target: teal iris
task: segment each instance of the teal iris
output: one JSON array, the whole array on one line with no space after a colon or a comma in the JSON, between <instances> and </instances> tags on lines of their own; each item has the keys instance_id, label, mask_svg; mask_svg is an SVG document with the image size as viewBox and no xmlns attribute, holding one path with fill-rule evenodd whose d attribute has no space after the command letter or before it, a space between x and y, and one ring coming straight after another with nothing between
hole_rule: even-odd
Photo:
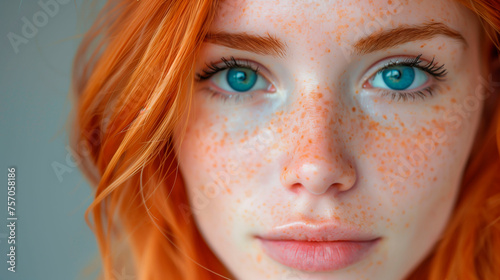
<instances>
[{"instance_id":1,"label":"teal iris","mask_svg":"<svg viewBox=\"0 0 500 280\"><path fill-rule=\"evenodd\" d=\"M251 89L255 84L257 80L257 74L254 70L246 68L230 68L227 73L227 83L233 90L241 92L247 91Z\"/></svg>"},{"instance_id":2,"label":"teal iris","mask_svg":"<svg viewBox=\"0 0 500 280\"><path fill-rule=\"evenodd\" d=\"M407 66L393 66L383 70L382 75L383 79L386 84L390 89L399 90L403 90L409 87L413 82L415 78L415 72L413 67Z\"/></svg>"}]
</instances>

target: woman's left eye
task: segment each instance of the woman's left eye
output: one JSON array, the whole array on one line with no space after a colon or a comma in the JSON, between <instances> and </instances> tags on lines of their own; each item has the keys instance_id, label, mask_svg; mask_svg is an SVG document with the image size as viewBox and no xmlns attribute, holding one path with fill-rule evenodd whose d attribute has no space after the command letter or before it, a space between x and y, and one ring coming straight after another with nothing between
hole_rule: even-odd
<instances>
[{"instance_id":1,"label":"woman's left eye","mask_svg":"<svg viewBox=\"0 0 500 280\"><path fill-rule=\"evenodd\" d=\"M390 66L384 69L377 72L369 81L371 86L375 88L379 88L397 91L404 90L412 90L420 87L428 82L429 76L422 70L416 67L403 65L396 65L394 66Z\"/></svg>"}]
</instances>

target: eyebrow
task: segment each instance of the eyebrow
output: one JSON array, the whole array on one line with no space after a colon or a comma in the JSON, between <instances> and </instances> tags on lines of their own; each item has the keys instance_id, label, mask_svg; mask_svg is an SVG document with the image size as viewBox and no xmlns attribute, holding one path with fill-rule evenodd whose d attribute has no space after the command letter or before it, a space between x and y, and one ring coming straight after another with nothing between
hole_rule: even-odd
<instances>
[{"instance_id":1,"label":"eyebrow","mask_svg":"<svg viewBox=\"0 0 500 280\"><path fill-rule=\"evenodd\" d=\"M374 33L362 38L352 45L356 53L365 54L397 46L406 43L419 40L427 40L439 35L443 35L462 42L466 48L468 44L461 34L442 23L434 22L418 25L405 25L392 29ZM286 53L286 44L279 39L267 33L265 36L248 34L244 32L240 33L217 32L207 34L204 41L210 43L224 46L235 49L252 52L264 55L271 55L284 57Z\"/></svg>"},{"instance_id":2,"label":"eyebrow","mask_svg":"<svg viewBox=\"0 0 500 280\"><path fill-rule=\"evenodd\" d=\"M418 25L404 25L396 28L375 33L361 39L354 44L354 50L360 54L364 54L397 46L409 42L421 40L427 40L439 35L443 35L459 41L463 43L466 48L467 46L467 42L461 34L442 23L435 22Z\"/></svg>"},{"instance_id":3,"label":"eyebrow","mask_svg":"<svg viewBox=\"0 0 500 280\"><path fill-rule=\"evenodd\" d=\"M235 49L253 52L258 54L279 56L280 57L284 57L286 52L286 44L277 38L267 33L265 36L246 34L248 33L236 33L218 32L216 33L209 33L205 38L205 42L216 44Z\"/></svg>"}]
</instances>

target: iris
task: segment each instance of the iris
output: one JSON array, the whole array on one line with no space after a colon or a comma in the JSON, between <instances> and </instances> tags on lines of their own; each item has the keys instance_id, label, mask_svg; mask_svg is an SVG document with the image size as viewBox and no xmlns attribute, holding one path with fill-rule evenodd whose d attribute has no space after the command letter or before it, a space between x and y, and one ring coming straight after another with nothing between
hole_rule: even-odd
<instances>
[{"instance_id":1,"label":"iris","mask_svg":"<svg viewBox=\"0 0 500 280\"><path fill-rule=\"evenodd\" d=\"M227 77L226 77L228 85L234 90L240 92L244 92L249 90L256 84L257 78L257 74L254 70L246 68L232 68L227 71Z\"/></svg>"},{"instance_id":2,"label":"iris","mask_svg":"<svg viewBox=\"0 0 500 280\"><path fill-rule=\"evenodd\" d=\"M393 66L383 70L382 73L383 80L387 86L391 89L396 90L402 90L406 89L414 82L415 78L415 72L413 67L405 66Z\"/></svg>"}]
</instances>

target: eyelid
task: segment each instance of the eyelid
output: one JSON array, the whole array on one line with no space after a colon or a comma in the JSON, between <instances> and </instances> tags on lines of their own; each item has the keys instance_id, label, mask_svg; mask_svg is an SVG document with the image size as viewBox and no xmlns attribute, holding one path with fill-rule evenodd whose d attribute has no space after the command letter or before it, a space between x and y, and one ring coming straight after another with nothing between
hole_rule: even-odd
<instances>
[{"instance_id":1,"label":"eyelid","mask_svg":"<svg viewBox=\"0 0 500 280\"><path fill-rule=\"evenodd\" d=\"M391 61L404 60L412 60L416 58L416 57L420 57L419 59L421 62L421 66L423 62L424 66L425 65L429 63L430 61L421 58L419 54L414 56L410 55L393 55L395 56L386 57L377 61L370 65L364 73L361 78L361 85L363 85L375 74L379 71L383 70L385 65L388 65ZM430 74L423 70L421 71L423 71L430 75Z\"/></svg>"},{"instance_id":2,"label":"eyelid","mask_svg":"<svg viewBox=\"0 0 500 280\"><path fill-rule=\"evenodd\" d=\"M219 61L206 63L204 69L201 70L206 74L201 76L200 73L196 73L196 79L198 90L208 93L206 96L210 98L216 98L224 102L229 101L236 103L243 102L248 99L252 99L253 97L258 95L267 96L268 94L275 95L277 88L275 81L268 77L273 77L267 69L261 64L249 59L235 59L232 55L229 59L222 57ZM214 79L224 79L218 76L229 70L235 68L245 68L250 69L258 75L257 84L259 80L267 84L267 89L259 88L244 92L236 92L230 91L214 81Z\"/></svg>"},{"instance_id":3,"label":"eyelid","mask_svg":"<svg viewBox=\"0 0 500 280\"><path fill-rule=\"evenodd\" d=\"M383 70L378 71L362 84L362 87L368 89L374 89L403 93L412 92L418 89L422 89L427 88L435 84L435 81L433 81L433 76L428 73L424 70L420 70L418 71L422 71L428 78L426 82L418 87L418 88L405 89L401 90L390 89L378 87L373 86L371 83L378 73Z\"/></svg>"},{"instance_id":4,"label":"eyelid","mask_svg":"<svg viewBox=\"0 0 500 280\"><path fill-rule=\"evenodd\" d=\"M266 81L276 86L274 82L273 76L267 68L261 64L252 60L248 59L237 59L232 56L228 58L223 57L219 60L215 62L213 61L205 64L205 67L200 71L206 73L206 69L209 69L215 67L219 68L219 71L211 73L207 78L200 79L199 73L196 73L197 81L202 82L206 80L211 78L215 74L227 69L234 68L234 67L230 67L223 61L225 60L231 62L235 62L242 65L236 67L248 68L256 72L257 74L262 76Z\"/></svg>"}]
</instances>

